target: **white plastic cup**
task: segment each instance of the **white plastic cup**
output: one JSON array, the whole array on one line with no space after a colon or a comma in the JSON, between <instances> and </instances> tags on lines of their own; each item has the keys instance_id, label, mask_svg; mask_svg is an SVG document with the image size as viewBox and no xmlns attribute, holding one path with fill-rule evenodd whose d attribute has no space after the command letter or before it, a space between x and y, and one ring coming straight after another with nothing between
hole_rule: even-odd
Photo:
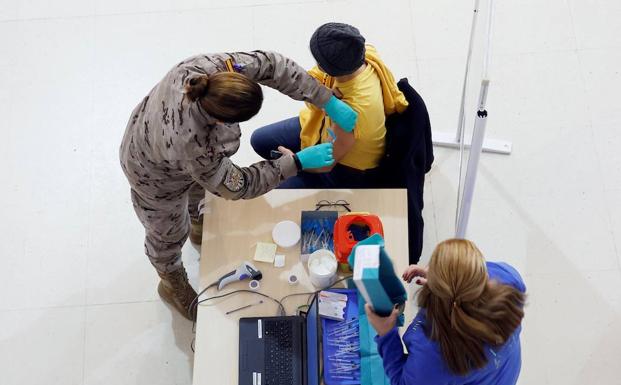
<instances>
[{"instance_id":1,"label":"white plastic cup","mask_svg":"<svg viewBox=\"0 0 621 385\"><path fill-rule=\"evenodd\" d=\"M317 288L326 288L330 286L334 283L338 264L335 255L330 250L324 249L319 249L311 254L308 259L308 265L310 281Z\"/></svg>"}]
</instances>

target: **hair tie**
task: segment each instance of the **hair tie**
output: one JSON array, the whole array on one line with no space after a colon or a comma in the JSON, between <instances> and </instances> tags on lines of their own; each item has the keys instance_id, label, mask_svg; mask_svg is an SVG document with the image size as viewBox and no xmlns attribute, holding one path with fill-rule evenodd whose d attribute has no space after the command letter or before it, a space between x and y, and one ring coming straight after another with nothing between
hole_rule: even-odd
<instances>
[{"instance_id":1,"label":"hair tie","mask_svg":"<svg viewBox=\"0 0 621 385\"><path fill-rule=\"evenodd\" d=\"M202 75L189 78L185 81L185 85L183 93L188 95L192 101L197 100L206 96L208 91L209 77L206 75Z\"/></svg>"}]
</instances>

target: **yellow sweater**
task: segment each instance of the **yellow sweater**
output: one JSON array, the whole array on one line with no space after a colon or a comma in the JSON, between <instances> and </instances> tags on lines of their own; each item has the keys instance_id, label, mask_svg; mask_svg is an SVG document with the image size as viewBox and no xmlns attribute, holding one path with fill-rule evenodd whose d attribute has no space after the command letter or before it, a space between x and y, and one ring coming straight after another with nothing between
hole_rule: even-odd
<instances>
[{"instance_id":1,"label":"yellow sweater","mask_svg":"<svg viewBox=\"0 0 621 385\"><path fill-rule=\"evenodd\" d=\"M356 143L352 149L339 163L361 170L376 167L384 153L385 121L385 116L397 112L403 112L408 104L402 92L398 90L396 83L392 74L379 57L373 46L367 44L365 61L368 65L364 71L353 79L347 82L339 84L330 76L315 67L308 73L330 88L337 87L343 92L343 100L351 106L359 115L354 132ZM326 117L323 133L324 137L320 139L320 133L325 112L311 104L307 103L305 109L300 112L301 134L301 147L304 148L329 139L326 128L331 126L330 118ZM383 115L380 107L383 101Z\"/></svg>"}]
</instances>

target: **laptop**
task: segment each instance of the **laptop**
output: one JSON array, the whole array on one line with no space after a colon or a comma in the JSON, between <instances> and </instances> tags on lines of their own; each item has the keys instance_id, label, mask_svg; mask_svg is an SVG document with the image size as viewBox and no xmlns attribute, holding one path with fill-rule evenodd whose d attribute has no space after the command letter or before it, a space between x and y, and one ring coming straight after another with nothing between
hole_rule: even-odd
<instances>
[{"instance_id":1,"label":"laptop","mask_svg":"<svg viewBox=\"0 0 621 385\"><path fill-rule=\"evenodd\" d=\"M320 325L316 295L307 313L302 316L241 318L239 322L239 385L319 385L320 376L319 331Z\"/></svg>"}]
</instances>

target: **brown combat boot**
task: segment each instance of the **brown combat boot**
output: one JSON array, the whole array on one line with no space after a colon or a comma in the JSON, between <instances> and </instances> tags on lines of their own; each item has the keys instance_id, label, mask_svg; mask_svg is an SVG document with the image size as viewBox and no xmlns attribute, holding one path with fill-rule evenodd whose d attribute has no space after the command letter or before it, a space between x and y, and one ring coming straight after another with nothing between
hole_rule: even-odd
<instances>
[{"instance_id":1,"label":"brown combat boot","mask_svg":"<svg viewBox=\"0 0 621 385\"><path fill-rule=\"evenodd\" d=\"M201 215L198 220L191 220L191 229L189 238L192 243L197 245L201 245L202 241L203 225L203 218Z\"/></svg>"},{"instance_id":2,"label":"brown combat boot","mask_svg":"<svg viewBox=\"0 0 621 385\"><path fill-rule=\"evenodd\" d=\"M197 294L190 284L184 266L172 272L164 273L157 272L161 279L158 288L158 292L161 298L172 306L187 319L192 321L196 321L196 315L197 305L192 302L196 299Z\"/></svg>"}]
</instances>

